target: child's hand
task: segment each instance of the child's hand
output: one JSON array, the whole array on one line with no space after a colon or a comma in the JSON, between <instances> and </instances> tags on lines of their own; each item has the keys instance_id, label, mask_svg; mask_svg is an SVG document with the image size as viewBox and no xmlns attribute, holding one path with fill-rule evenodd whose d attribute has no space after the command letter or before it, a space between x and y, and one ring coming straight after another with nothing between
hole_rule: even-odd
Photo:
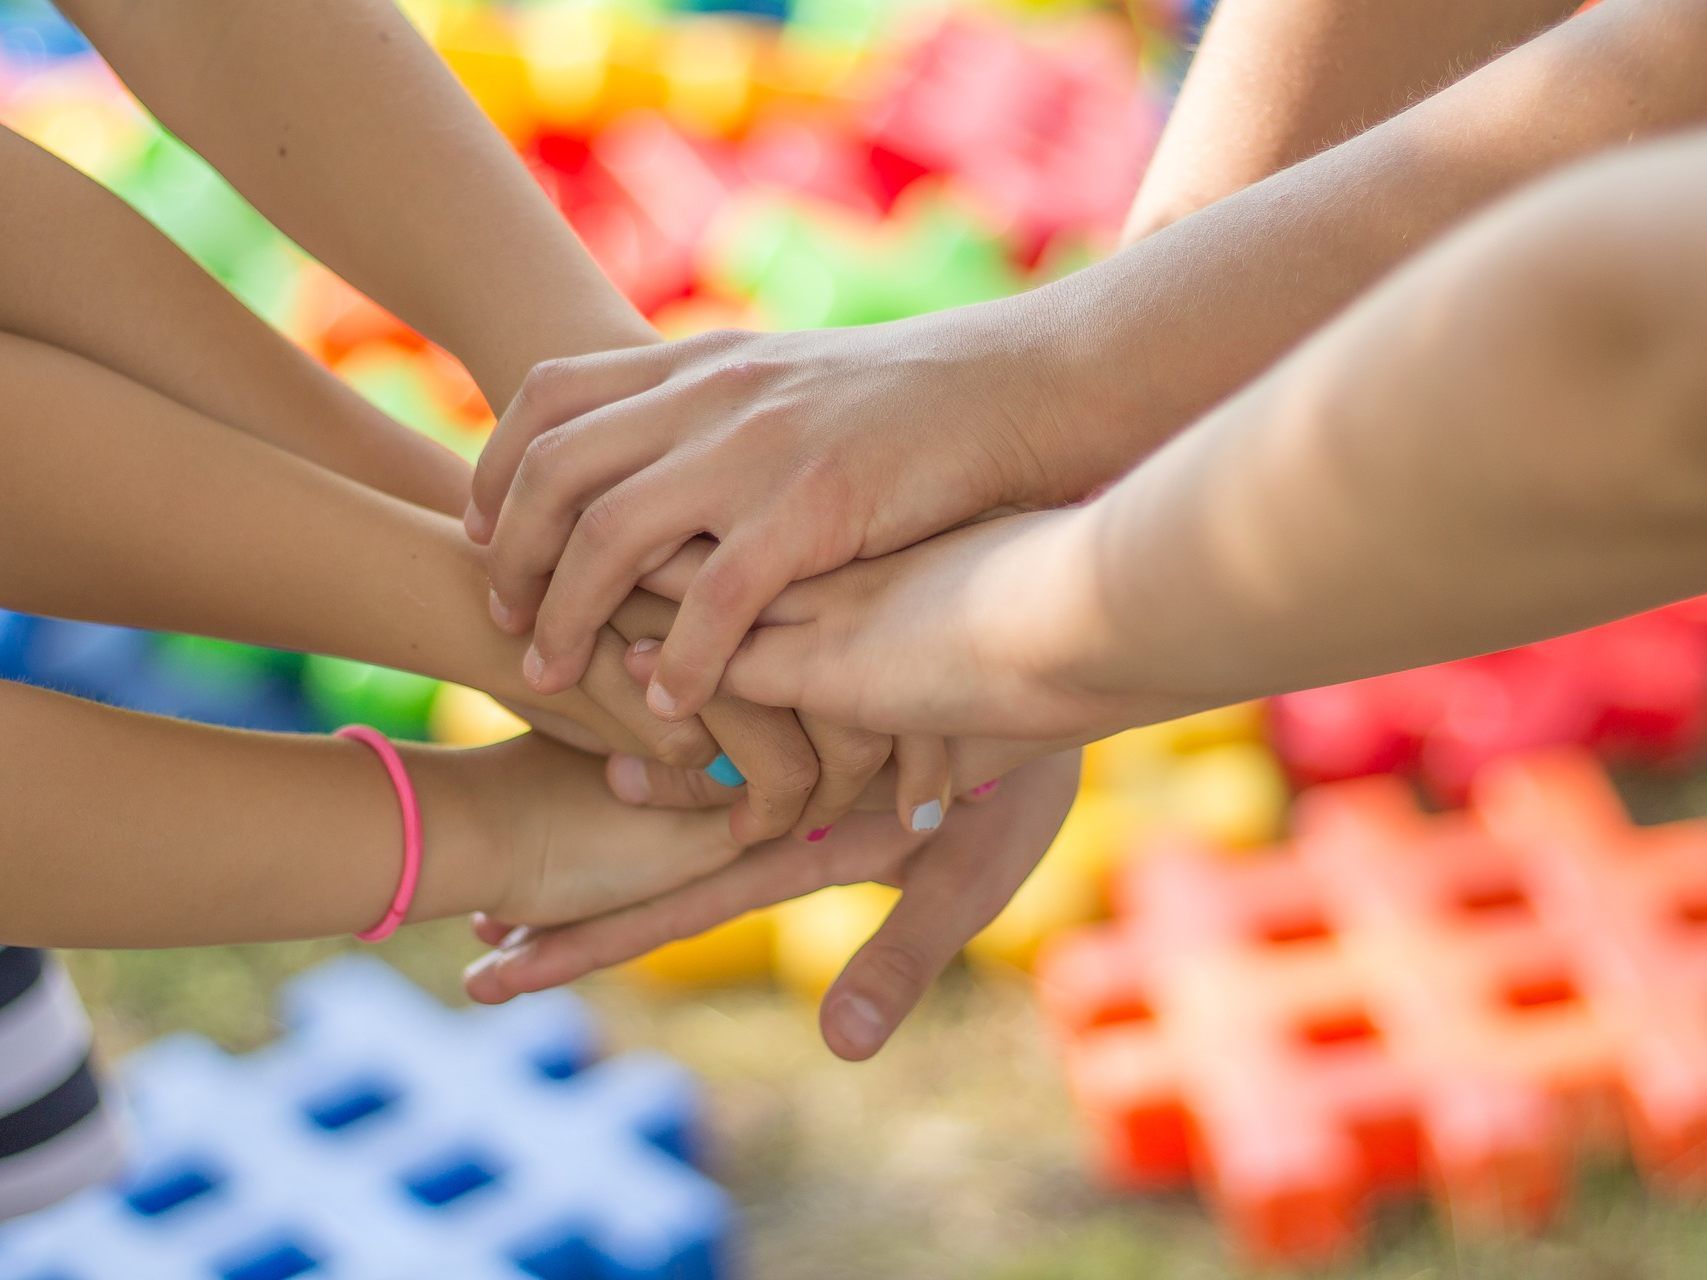
<instances>
[{"instance_id":1,"label":"child's hand","mask_svg":"<svg viewBox=\"0 0 1707 1280\"><path fill-rule=\"evenodd\" d=\"M784 705L840 723L888 733L939 733L962 737L1061 743L1087 742L1145 718L1129 694L1099 689L1079 669L1079 656L1119 645L1098 590L1095 507L1015 515L956 529L882 558L860 562L789 588L760 614L759 624L728 663L721 692L766 705ZM688 590L704 548L689 546L668 572L649 581L666 595ZM630 669L643 658L630 651Z\"/></svg>"},{"instance_id":2,"label":"child's hand","mask_svg":"<svg viewBox=\"0 0 1707 1280\"><path fill-rule=\"evenodd\" d=\"M562 689L580 679L598 630L640 580L697 533L715 534L720 546L695 575L663 650L649 701L660 716L673 720L692 715L712 696L727 658L760 612L788 583L898 548L1006 503L1036 505L1078 495L1084 477L1052 474L1069 466L1060 425L1073 417L1050 397L1055 379L1023 324L993 305L860 329L774 334L724 333L538 365L498 426L478 466L466 524L472 538L489 545L496 618L512 635L533 631L532 683L543 691Z\"/></svg>"},{"instance_id":3,"label":"child's hand","mask_svg":"<svg viewBox=\"0 0 1707 1280\"><path fill-rule=\"evenodd\" d=\"M453 772L477 818L475 829L491 832L504 870L489 899L494 915L518 923L551 923L584 918L647 899L725 866L743 846L730 835L723 813L635 809L611 797L603 781L603 761L531 734L487 748L452 752L417 748L410 767Z\"/></svg>"},{"instance_id":4,"label":"child's hand","mask_svg":"<svg viewBox=\"0 0 1707 1280\"><path fill-rule=\"evenodd\" d=\"M475 931L490 945L506 944L472 966L464 978L470 997L489 1004L572 980L762 907L833 885L874 881L899 886L904 893L886 921L852 960L824 998L821 1019L825 1040L835 1054L854 1061L875 1055L962 946L996 916L1045 852L1072 802L1078 778L1078 755L1074 751L1038 761L1012 774L1000 789L957 809L940 832L926 838L899 831L885 817L859 816L845 821L828 840L805 849L782 843L764 845L685 886L597 918L512 937L508 917L477 918Z\"/></svg>"}]
</instances>

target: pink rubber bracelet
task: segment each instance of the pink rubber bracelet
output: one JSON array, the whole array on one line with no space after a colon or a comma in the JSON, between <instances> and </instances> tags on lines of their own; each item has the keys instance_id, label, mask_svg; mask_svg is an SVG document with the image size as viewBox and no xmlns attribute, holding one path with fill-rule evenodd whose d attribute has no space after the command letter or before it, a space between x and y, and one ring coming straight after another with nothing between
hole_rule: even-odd
<instances>
[{"instance_id":1,"label":"pink rubber bracelet","mask_svg":"<svg viewBox=\"0 0 1707 1280\"><path fill-rule=\"evenodd\" d=\"M353 936L365 942L379 942L390 936L403 921L413 901L420 877L423 850L422 827L419 802L403 761L393 744L381 733L369 726L354 724L339 728L333 736L361 742L378 755L396 792L402 813L404 842L404 863L396 893L387 911L377 924Z\"/></svg>"}]
</instances>

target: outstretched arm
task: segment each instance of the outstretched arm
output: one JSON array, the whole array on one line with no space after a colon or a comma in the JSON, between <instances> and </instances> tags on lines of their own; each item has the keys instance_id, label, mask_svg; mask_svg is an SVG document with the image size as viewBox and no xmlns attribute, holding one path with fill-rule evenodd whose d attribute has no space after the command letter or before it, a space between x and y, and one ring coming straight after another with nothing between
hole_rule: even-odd
<instances>
[{"instance_id":1,"label":"outstretched arm","mask_svg":"<svg viewBox=\"0 0 1707 1280\"><path fill-rule=\"evenodd\" d=\"M492 535L494 586L517 619L533 625L551 688L577 679L597 628L638 578L691 535L709 529L722 541L684 596L650 691L655 711L689 716L710 693L748 626L788 583L895 550L997 506L1058 504L1095 491L1266 368L1385 273L1457 222L1516 186L1575 158L1707 119L1707 0L1618 0L1554 27L1388 121L1144 238L1106 262L1012 299L860 330L718 336L565 362L520 410L507 414L477 468L475 500Z\"/></svg>"},{"instance_id":2,"label":"outstretched arm","mask_svg":"<svg viewBox=\"0 0 1707 1280\"><path fill-rule=\"evenodd\" d=\"M387 417L272 330L123 201L61 161L10 131L0 129L0 177L8 194L0 204L0 330L72 352L194 410L384 493L442 512L460 515L468 499L470 469L456 455Z\"/></svg>"},{"instance_id":3,"label":"outstretched arm","mask_svg":"<svg viewBox=\"0 0 1707 1280\"><path fill-rule=\"evenodd\" d=\"M654 333L597 268L508 145L390 0L232 0L219 6L217 21L199 0L65 0L62 7L162 123L203 156L280 229L327 266L464 361L494 406L505 405L533 364L546 358L654 341Z\"/></svg>"},{"instance_id":4,"label":"outstretched arm","mask_svg":"<svg viewBox=\"0 0 1707 1280\"><path fill-rule=\"evenodd\" d=\"M1086 507L990 521L794 588L777 601L731 666L724 687L746 698L780 701L887 731L1077 736L1078 740L1247 698L1505 648L1703 592L1707 543L1707 364L1707 245L1698 232L1707 206L1707 134L1697 133L1618 158L1593 162L1491 211L1395 276L1283 362Z\"/></svg>"},{"instance_id":5,"label":"outstretched arm","mask_svg":"<svg viewBox=\"0 0 1707 1280\"><path fill-rule=\"evenodd\" d=\"M1133 241L1374 126L1574 12L1576 0L1290 0L1221 0L1203 35L1129 217L1124 239Z\"/></svg>"}]
</instances>

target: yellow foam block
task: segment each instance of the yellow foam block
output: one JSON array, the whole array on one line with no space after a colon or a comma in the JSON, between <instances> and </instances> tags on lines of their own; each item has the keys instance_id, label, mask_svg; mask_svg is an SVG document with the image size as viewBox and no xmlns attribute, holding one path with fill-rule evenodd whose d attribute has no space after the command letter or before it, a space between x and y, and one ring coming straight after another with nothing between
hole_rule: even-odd
<instances>
[{"instance_id":1,"label":"yellow foam block","mask_svg":"<svg viewBox=\"0 0 1707 1280\"><path fill-rule=\"evenodd\" d=\"M1176 764L1167 785L1166 820L1176 828L1219 845L1245 847L1269 843L1281 837L1291 794L1281 764L1267 746L1251 742L1230 742L1183 757Z\"/></svg>"},{"instance_id":2,"label":"yellow foam block","mask_svg":"<svg viewBox=\"0 0 1707 1280\"><path fill-rule=\"evenodd\" d=\"M724 986L763 980L770 972L775 936L774 911L761 911L736 918L699 935L667 945L630 963L625 971L650 982L671 986L700 987Z\"/></svg>"},{"instance_id":3,"label":"yellow foam block","mask_svg":"<svg viewBox=\"0 0 1707 1280\"><path fill-rule=\"evenodd\" d=\"M528 86L540 123L568 130L584 125L595 115L605 89L608 68L618 36L618 18L608 7L579 5L539 5L521 8L517 13L517 42L526 63Z\"/></svg>"},{"instance_id":4,"label":"yellow foam block","mask_svg":"<svg viewBox=\"0 0 1707 1280\"><path fill-rule=\"evenodd\" d=\"M731 137L750 121L754 105L754 70L760 56L761 31L750 22L708 17L669 25L659 39L659 57L665 85L664 114L687 131L709 136Z\"/></svg>"},{"instance_id":5,"label":"yellow foam block","mask_svg":"<svg viewBox=\"0 0 1707 1280\"><path fill-rule=\"evenodd\" d=\"M493 122L511 141L525 141L534 131L535 122L528 63L518 47L513 25L492 9L450 11L441 16L432 35L438 51L472 97Z\"/></svg>"},{"instance_id":6,"label":"yellow foam block","mask_svg":"<svg viewBox=\"0 0 1707 1280\"><path fill-rule=\"evenodd\" d=\"M447 684L442 686L433 701L429 717L429 727L434 741L460 747L478 747L506 740L527 731L527 724L483 693L457 685Z\"/></svg>"},{"instance_id":7,"label":"yellow foam block","mask_svg":"<svg viewBox=\"0 0 1707 1280\"><path fill-rule=\"evenodd\" d=\"M827 889L781 905L776 911L774 969L778 982L802 996L816 1000L827 990L850 958L878 928L898 897L897 891L883 885L861 884Z\"/></svg>"},{"instance_id":8,"label":"yellow foam block","mask_svg":"<svg viewBox=\"0 0 1707 1280\"><path fill-rule=\"evenodd\" d=\"M1138 844L1154 817L1138 797L1082 790L1046 856L997 919L968 945L967 955L976 962L1028 967L1041 943L1056 931L1097 918L1104 912L1109 877Z\"/></svg>"},{"instance_id":9,"label":"yellow foam block","mask_svg":"<svg viewBox=\"0 0 1707 1280\"><path fill-rule=\"evenodd\" d=\"M1145 785L1175 757L1227 743L1263 741L1264 721L1261 703L1243 703L1121 733L1089 745L1084 751L1083 784L1096 789L1119 789Z\"/></svg>"}]
</instances>

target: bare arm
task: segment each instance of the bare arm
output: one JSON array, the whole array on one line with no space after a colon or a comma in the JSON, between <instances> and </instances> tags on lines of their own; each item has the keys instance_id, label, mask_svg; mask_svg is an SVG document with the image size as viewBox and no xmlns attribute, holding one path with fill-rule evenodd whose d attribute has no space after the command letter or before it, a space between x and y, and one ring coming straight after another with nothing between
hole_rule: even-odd
<instances>
[{"instance_id":1,"label":"bare arm","mask_svg":"<svg viewBox=\"0 0 1707 1280\"><path fill-rule=\"evenodd\" d=\"M470 469L453 454L386 416L277 334L122 201L56 158L7 130L0 130L0 176L9 195L0 204L0 329L81 355L208 417L216 419L374 489L440 511L460 515L468 498Z\"/></svg>"},{"instance_id":2,"label":"bare arm","mask_svg":"<svg viewBox=\"0 0 1707 1280\"><path fill-rule=\"evenodd\" d=\"M1575 0L1221 0L1206 30L1128 220L1125 239L1134 240L1374 126L1574 12Z\"/></svg>"},{"instance_id":3,"label":"bare arm","mask_svg":"<svg viewBox=\"0 0 1707 1280\"><path fill-rule=\"evenodd\" d=\"M216 20L199 0L67 0L62 6L145 104L284 232L339 274L465 362L494 406L505 405L530 367L541 359L654 340L651 329L605 279L502 138L390 0L239 0L219 6Z\"/></svg>"},{"instance_id":4,"label":"bare arm","mask_svg":"<svg viewBox=\"0 0 1707 1280\"><path fill-rule=\"evenodd\" d=\"M1496 198L1574 159L1707 120L1707 0L1617 0L1547 31L1389 121L1186 217L1095 266L1015 298L861 329L714 336L566 362L520 411L507 414L477 467L474 496L492 543L492 584L514 617L532 624L551 688L576 679L598 626L639 578L697 532L714 531L719 547L680 591L683 605L652 676L651 705L664 717L690 715L712 691L745 632L786 586L903 547L997 507L1057 505L1095 492L1262 372L1403 260Z\"/></svg>"},{"instance_id":5,"label":"bare arm","mask_svg":"<svg viewBox=\"0 0 1707 1280\"><path fill-rule=\"evenodd\" d=\"M774 698L887 731L1094 736L1231 702L1499 649L1590 625L1707 590L1707 368L1700 356L1707 339L1707 133L1594 162L1497 207L1419 258L1088 506L990 521L790 589L731 665L725 688L762 702Z\"/></svg>"}]
</instances>

